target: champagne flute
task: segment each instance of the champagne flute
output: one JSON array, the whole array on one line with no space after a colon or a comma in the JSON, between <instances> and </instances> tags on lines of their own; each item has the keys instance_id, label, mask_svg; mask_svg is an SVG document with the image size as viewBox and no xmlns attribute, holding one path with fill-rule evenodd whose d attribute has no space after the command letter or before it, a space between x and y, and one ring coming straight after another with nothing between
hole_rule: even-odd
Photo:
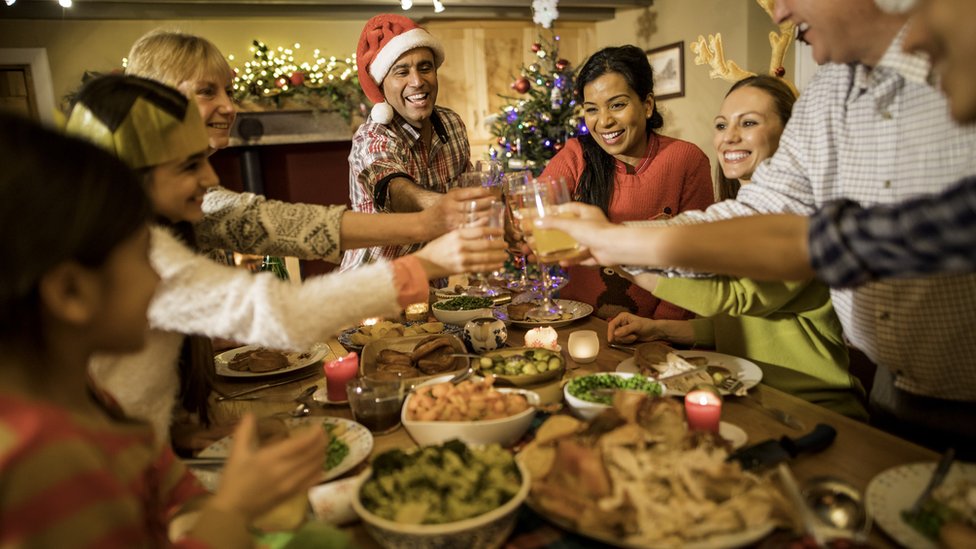
<instances>
[{"instance_id":1,"label":"champagne flute","mask_svg":"<svg viewBox=\"0 0 976 549\"><path fill-rule=\"evenodd\" d=\"M505 174L503 178L503 192L507 208L506 223L506 239L509 244L509 252L517 270L517 278L508 282L506 287L515 291L523 291L531 288L532 284L527 275L527 260L522 248L525 243L524 232L520 225L520 217L516 216L518 207L515 203L514 196L527 191L527 187L531 182L531 172L526 170Z\"/></svg>"},{"instance_id":2,"label":"champagne flute","mask_svg":"<svg viewBox=\"0 0 976 549\"><path fill-rule=\"evenodd\" d=\"M504 224L505 204L494 199L489 205L487 211L479 211L477 201L470 201L465 204L466 221L465 227L474 227L503 228ZM467 294L490 297L498 296L502 293L489 285L485 273L474 273L477 285L468 289Z\"/></svg>"}]
</instances>

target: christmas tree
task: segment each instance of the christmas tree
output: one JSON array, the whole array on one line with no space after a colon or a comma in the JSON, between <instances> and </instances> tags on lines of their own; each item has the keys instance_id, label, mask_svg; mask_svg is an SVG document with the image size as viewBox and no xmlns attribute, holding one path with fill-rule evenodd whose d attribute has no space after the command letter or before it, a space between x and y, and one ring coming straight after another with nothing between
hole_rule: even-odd
<instances>
[{"instance_id":1,"label":"christmas tree","mask_svg":"<svg viewBox=\"0 0 976 549\"><path fill-rule=\"evenodd\" d=\"M498 94L509 102L494 117L491 127L491 134L497 138L498 147L492 146L489 150L491 157L502 161L506 170L529 169L538 176L546 164L563 146L568 139L586 131L578 107L574 89L576 70L567 60L559 57L559 36L553 35L550 41L541 38L530 47L539 61L521 68L521 76L514 81L511 87L520 95L516 97Z\"/></svg>"}]
</instances>

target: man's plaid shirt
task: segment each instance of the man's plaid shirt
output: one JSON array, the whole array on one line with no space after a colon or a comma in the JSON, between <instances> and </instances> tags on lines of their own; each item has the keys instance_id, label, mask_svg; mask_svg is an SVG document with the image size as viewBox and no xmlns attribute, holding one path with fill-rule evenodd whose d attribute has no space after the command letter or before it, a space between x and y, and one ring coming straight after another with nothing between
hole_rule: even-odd
<instances>
[{"instance_id":1,"label":"man's plaid shirt","mask_svg":"<svg viewBox=\"0 0 976 549\"><path fill-rule=\"evenodd\" d=\"M394 178L405 177L424 189L442 193L455 186L459 175L470 169L470 149L465 127L460 117L449 109L435 106L431 119L433 131L430 148L425 147L418 130L397 114L388 126L368 120L360 126L353 138L349 159L350 171L350 198L353 212L391 212L387 184ZM383 258L392 259L408 254L421 248L422 244L366 248L345 251L340 269L345 270Z\"/></svg>"}]
</instances>

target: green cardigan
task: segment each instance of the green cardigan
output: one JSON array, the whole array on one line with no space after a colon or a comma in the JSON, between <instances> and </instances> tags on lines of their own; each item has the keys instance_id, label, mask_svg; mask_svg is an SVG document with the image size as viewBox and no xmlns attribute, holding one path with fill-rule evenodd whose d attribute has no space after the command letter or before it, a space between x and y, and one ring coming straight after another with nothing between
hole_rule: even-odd
<instances>
[{"instance_id":1,"label":"green cardigan","mask_svg":"<svg viewBox=\"0 0 976 549\"><path fill-rule=\"evenodd\" d=\"M713 347L717 352L749 359L763 369L763 383L853 418L867 420L867 413L857 397L865 392L857 379L849 374L849 358L840 323L830 300L828 287L819 281L793 282L759 282L743 278L717 277L702 279L660 278L653 295L707 318L692 319L696 345Z\"/></svg>"}]
</instances>

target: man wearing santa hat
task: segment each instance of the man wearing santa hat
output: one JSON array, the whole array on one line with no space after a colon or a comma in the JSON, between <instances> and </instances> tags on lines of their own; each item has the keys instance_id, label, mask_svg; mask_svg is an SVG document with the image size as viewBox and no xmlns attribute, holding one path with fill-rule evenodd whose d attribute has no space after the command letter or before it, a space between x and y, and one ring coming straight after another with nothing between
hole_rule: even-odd
<instances>
[{"instance_id":1,"label":"man wearing santa hat","mask_svg":"<svg viewBox=\"0 0 976 549\"><path fill-rule=\"evenodd\" d=\"M366 122L354 134L350 157L350 197L353 210L365 212L410 212L437 206L458 224L463 222L464 202L477 198L486 205L492 198L483 189L453 189L460 174L470 169L470 148L464 124L456 112L436 105L438 89L437 70L444 61L444 50L439 40L404 15L382 14L370 19L363 28L357 49L358 73L361 87L368 98L375 103ZM422 244L380 247L346 251L341 265L344 270L382 258L392 259L416 251Z\"/></svg>"}]
</instances>

